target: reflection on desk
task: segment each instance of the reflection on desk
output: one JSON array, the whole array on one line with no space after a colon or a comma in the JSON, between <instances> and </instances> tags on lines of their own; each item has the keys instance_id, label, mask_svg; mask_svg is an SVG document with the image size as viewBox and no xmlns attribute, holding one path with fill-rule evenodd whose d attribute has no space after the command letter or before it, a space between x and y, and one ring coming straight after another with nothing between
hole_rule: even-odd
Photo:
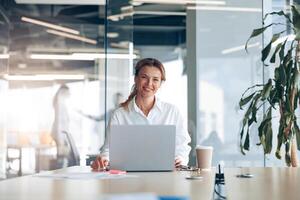
<instances>
[{"instance_id":1,"label":"reflection on desk","mask_svg":"<svg viewBox=\"0 0 300 200\"><path fill-rule=\"evenodd\" d=\"M202 200L212 199L213 195L214 180L215 170L201 172L204 179L200 180L187 180L185 177L191 173L189 172L180 171L168 172L143 172L127 173L130 175L136 175L136 178L113 179L99 180L57 180L49 178L42 178L31 176L26 176L19 178L2 181L0 183L0 198L13 200L22 199L45 199L49 200L84 199L101 199L105 196L111 194L146 193L153 193L157 195L162 195L183 196L190 197L191 200ZM90 167L81 167L78 166L54 171L51 173L85 172L90 171Z\"/></svg>"},{"instance_id":2,"label":"reflection on desk","mask_svg":"<svg viewBox=\"0 0 300 200\"><path fill-rule=\"evenodd\" d=\"M275 167L271 168L269 167L265 168L261 167L259 168L230 168L224 169L225 175L225 184L227 199L250 199L261 200L270 199L274 200L279 199L299 199L300 195L300 190L298 189L300 185L300 168L279 168ZM250 174L254 176L251 178L242 178L236 176L242 174Z\"/></svg>"}]
</instances>

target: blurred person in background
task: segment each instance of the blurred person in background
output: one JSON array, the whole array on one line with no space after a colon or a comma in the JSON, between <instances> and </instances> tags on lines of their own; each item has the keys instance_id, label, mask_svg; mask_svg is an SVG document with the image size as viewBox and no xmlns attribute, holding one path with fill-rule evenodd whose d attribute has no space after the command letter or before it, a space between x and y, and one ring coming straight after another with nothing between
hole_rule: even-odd
<instances>
[{"instance_id":1,"label":"blurred person in background","mask_svg":"<svg viewBox=\"0 0 300 200\"><path fill-rule=\"evenodd\" d=\"M54 120L51 133L54 140L56 144L57 150L57 159L56 168L60 168L65 167L69 164L68 163L69 147L66 139L66 135L63 133L64 131L69 132L69 125L70 119L68 105L68 100L70 96L70 91L68 86L64 84L62 84L57 91L53 99L54 116Z\"/></svg>"}]
</instances>

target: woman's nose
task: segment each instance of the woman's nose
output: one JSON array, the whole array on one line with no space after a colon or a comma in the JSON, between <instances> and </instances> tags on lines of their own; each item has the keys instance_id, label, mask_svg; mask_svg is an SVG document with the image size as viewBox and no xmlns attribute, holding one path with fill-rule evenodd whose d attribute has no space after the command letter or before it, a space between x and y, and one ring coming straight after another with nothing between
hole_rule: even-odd
<instances>
[{"instance_id":1,"label":"woman's nose","mask_svg":"<svg viewBox=\"0 0 300 200\"><path fill-rule=\"evenodd\" d=\"M148 85L152 85L153 81L150 79L148 79L147 84Z\"/></svg>"}]
</instances>

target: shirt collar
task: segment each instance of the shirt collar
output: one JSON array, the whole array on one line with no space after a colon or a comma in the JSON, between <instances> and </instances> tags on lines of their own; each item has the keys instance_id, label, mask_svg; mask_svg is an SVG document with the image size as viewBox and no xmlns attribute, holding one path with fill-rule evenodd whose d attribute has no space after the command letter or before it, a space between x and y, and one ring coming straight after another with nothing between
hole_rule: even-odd
<instances>
[{"instance_id":1,"label":"shirt collar","mask_svg":"<svg viewBox=\"0 0 300 200\"><path fill-rule=\"evenodd\" d=\"M150 110L158 109L161 113L162 109L162 103L155 95L155 102L153 108ZM138 106L137 105L135 101L135 97L132 101L131 99L130 105L131 103L131 108L136 112L142 112Z\"/></svg>"}]
</instances>

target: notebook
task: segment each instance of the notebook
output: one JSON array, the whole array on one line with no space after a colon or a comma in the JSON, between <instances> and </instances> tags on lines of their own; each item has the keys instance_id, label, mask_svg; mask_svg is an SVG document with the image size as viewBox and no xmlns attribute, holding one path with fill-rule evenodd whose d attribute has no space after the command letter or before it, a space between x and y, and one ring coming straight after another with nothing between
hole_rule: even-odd
<instances>
[{"instance_id":1,"label":"notebook","mask_svg":"<svg viewBox=\"0 0 300 200\"><path fill-rule=\"evenodd\" d=\"M109 142L109 146L110 168L128 171L171 171L174 169L175 147L175 141L176 129L175 125L115 125L111 127Z\"/></svg>"}]
</instances>

